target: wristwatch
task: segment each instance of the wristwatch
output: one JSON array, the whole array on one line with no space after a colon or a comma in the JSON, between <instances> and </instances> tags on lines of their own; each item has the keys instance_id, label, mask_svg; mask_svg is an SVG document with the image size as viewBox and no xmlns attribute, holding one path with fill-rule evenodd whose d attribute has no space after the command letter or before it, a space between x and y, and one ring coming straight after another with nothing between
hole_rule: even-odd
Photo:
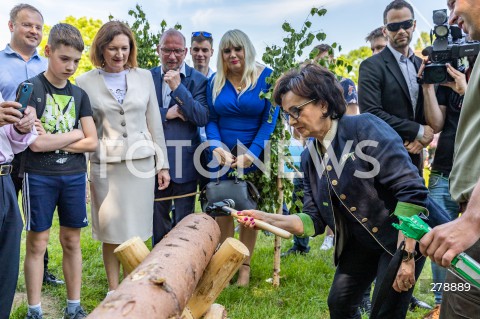
<instances>
[{"instance_id":1,"label":"wristwatch","mask_svg":"<svg viewBox=\"0 0 480 319\"><path fill-rule=\"evenodd\" d=\"M402 262L407 262L414 258L416 256L417 252L414 250L411 252L404 249L402 249Z\"/></svg>"}]
</instances>

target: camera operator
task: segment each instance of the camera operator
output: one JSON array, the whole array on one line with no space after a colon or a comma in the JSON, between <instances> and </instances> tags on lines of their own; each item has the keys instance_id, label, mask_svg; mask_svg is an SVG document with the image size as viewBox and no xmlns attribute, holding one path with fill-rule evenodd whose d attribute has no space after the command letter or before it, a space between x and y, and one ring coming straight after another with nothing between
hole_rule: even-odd
<instances>
[{"instance_id":1,"label":"camera operator","mask_svg":"<svg viewBox=\"0 0 480 319\"><path fill-rule=\"evenodd\" d=\"M446 69L453 81L442 84L435 91L435 85L426 83L422 84L422 88L424 96L424 111L427 124L431 126L436 134L441 132L431 170L428 187L432 198L438 204L449 214L452 220L456 219L459 214L459 206L452 198L449 193L448 179L452 168L454 151L454 145L457 128L464 96L467 87L467 83L477 56L468 56L469 67L464 73L458 70L449 64L446 65ZM431 265L433 282L437 284L443 284L446 276L446 269L432 262ZM424 318L435 319L439 317L442 294L442 290L434 290L435 302L435 308ZM421 78L424 70L425 62L419 71L419 78Z\"/></svg>"},{"instance_id":2,"label":"camera operator","mask_svg":"<svg viewBox=\"0 0 480 319\"><path fill-rule=\"evenodd\" d=\"M480 162L478 158L480 147L480 136L477 131L480 124L480 112L478 108L480 101L480 65L476 64L473 69L463 103L456 134L454 159L450 179L450 193L455 201L460 204L463 214L458 218L446 224L436 227L422 238L420 245L422 253L428 256L438 264L446 267L450 266L452 260L455 256L464 251L474 259L480 260L480 187L478 183L480 175ZM453 291L445 289L443 295L440 318L478 318L478 313L480 309L480 289L473 287L469 289L457 289ZM449 24L457 24L474 40L480 40L480 2L473 0L448 0L447 4L452 12L449 19ZM463 282L448 271L445 282L449 287Z\"/></svg>"}]
</instances>

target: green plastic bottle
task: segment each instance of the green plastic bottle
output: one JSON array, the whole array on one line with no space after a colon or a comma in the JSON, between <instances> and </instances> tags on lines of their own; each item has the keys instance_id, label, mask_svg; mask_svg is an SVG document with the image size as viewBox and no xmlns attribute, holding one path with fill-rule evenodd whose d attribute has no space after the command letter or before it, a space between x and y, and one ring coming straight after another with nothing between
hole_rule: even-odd
<instances>
[{"instance_id":1,"label":"green plastic bottle","mask_svg":"<svg viewBox=\"0 0 480 319\"><path fill-rule=\"evenodd\" d=\"M480 289L480 264L471 257L465 253L461 253L452 260L450 269L457 275L469 283L474 285ZM402 224L393 223L393 225L396 229L401 230L406 237L414 239L418 242L431 228L417 215L410 216L412 217L398 216L398 217Z\"/></svg>"}]
</instances>

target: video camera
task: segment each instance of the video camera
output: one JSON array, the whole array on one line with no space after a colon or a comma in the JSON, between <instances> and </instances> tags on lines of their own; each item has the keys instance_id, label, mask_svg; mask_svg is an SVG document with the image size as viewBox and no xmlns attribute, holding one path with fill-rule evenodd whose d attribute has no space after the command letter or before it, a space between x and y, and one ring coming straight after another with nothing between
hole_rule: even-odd
<instances>
[{"instance_id":1,"label":"video camera","mask_svg":"<svg viewBox=\"0 0 480 319\"><path fill-rule=\"evenodd\" d=\"M461 72L465 72L465 67L462 63L461 59L468 56L473 56L478 54L480 50L480 42L476 41L467 41L460 28L455 25L449 26L447 22L448 20L447 9L433 10L433 21L435 25L430 34L431 40L435 36L432 46L427 47L422 51L422 55L428 56L431 63L425 66L423 77L423 82L433 84L450 82L454 79L447 73L446 63L448 63Z\"/></svg>"}]
</instances>

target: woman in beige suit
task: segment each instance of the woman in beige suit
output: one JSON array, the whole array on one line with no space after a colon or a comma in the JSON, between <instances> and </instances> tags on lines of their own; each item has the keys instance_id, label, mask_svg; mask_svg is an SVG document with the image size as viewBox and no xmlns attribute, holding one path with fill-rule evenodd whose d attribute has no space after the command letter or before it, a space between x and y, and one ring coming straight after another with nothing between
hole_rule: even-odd
<instances>
[{"instance_id":1,"label":"woman in beige suit","mask_svg":"<svg viewBox=\"0 0 480 319\"><path fill-rule=\"evenodd\" d=\"M159 189L165 189L170 181L168 160L160 114L152 76L148 70L138 68L136 58L136 43L132 32L123 22L111 21L102 26L94 39L90 53L91 62L98 68L77 77L77 84L87 92L90 99L100 145L95 152L90 154L90 178L92 225L93 238L102 242L103 256L110 292L116 289L119 283L120 264L112 252L118 245L135 236L139 236L144 241L151 237L152 232L155 174L158 179Z\"/></svg>"}]
</instances>

